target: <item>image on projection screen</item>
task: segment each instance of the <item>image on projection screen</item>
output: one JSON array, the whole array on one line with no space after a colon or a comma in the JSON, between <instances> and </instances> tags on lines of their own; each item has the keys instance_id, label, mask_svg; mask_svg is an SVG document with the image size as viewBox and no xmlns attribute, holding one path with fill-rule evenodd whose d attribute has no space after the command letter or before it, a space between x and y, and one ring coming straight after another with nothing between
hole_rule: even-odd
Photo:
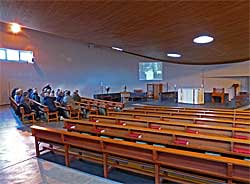
<instances>
[{"instance_id":1,"label":"image on projection screen","mask_svg":"<svg viewBox=\"0 0 250 184\"><path fill-rule=\"evenodd\" d=\"M163 62L140 62L139 65L139 80L163 80L162 63Z\"/></svg>"}]
</instances>

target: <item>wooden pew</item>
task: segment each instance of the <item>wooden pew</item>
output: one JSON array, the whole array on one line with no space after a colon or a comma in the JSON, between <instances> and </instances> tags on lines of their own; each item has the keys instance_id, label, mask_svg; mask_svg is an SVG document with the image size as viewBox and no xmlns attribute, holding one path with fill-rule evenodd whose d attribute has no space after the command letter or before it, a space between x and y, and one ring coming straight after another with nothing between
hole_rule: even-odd
<instances>
[{"instance_id":1,"label":"wooden pew","mask_svg":"<svg viewBox=\"0 0 250 184\"><path fill-rule=\"evenodd\" d=\"M83 97L81 97L81 102L89 104L89 105L93 105L93 104L97 106L100 105L105 105L108 111L114 111L114 108L118 108L117 107L121 109L124 108L124 103L118 102L109 101L105 100L95 99Z\"/></svg>"},{"instance_id":2,"label":"wooden pew","mask_svg":"<svg viewBox=\"0 0 250 184\"><path fill-rule=\"evenodd\" d=\"M243 121L227 120L211 118L198 118L178 115L174 116L159 114L147 114L141 113L123 112L111 112L110 111L109 116L113 116L128 117L137 118L141 119L141 118L145 119L156 120L168 121L172 120L176 120L184 122L188 122L200 124L213 125L228 126L235 127L250 128L250 123L247 121Z\"/></svg>"},{"instance_id":3,"label":"wooden pew","mask_svg":"<svg viewBox=\"0 0 250 184\"><path fill-rule=\"evenodd\" d=\"M36 104L39 108L46 116L46 120L49 122L53 121L57 121L59 120L58 115L58 111L54 112L50 112L48 106L42 104L34 100L30 99L32 102L32 103Z\"/></svg>"},{"instance_id":4,"label":"wooden pew","mask_svg":"<svg viewBox=\"0 0 250 184\"><path fill-rule=\"evenodd\" d=\"M134 126L151 128L156 129L162 129L176 130L193 133L200 134L213 135L229 137L245 139L250 139L250 128L242 128L232 127L209 125L199 124L189 123L174 121L165 121L157 120L141 119L131 118L115 116L90 115L89 119L94 122L94 121L107 123L111 124L126 125Z\"/></svg>"},{"instance_id":5,"label":"wooden pew","mask_svg":"<svg viewBox=\"0 0 250 184\"><path fill-rule=\"evenodd\" d=\"M162 108L153 108L147 107L149 108L141 107L134 107L134 110L142 110L158 112L171 112L194 113L211 114L219 115L223 115L227 116L229 115L234 117L241 116L245 116L250 118L250 112L240 112L234 111L230 112L224 111L217 111L205 110L189 109L172 108L166 108L168 109Z\"/></svg>"},{"instance_id":6,"label":"wooden pew","mask_svg":"<svg viewBox=\"0 0 250 184\"><path fill-rule=\"evenodd\" d=\"M205 113L201 113L181 111L180 112L174 111L163 110L161 111L157 110L143 109L124 109L123 112L129 112L151 114L159 114L170 115L170 116L174 115L178 115L190 117L208 118L213 117L211 118L221 119L236 120L249 121L250 123L250 116L248 115L231 115L217 114L209 113L211 114Z\"/></svg>"},{"instance_id":7,"label":"wooden pew","mask_svg":"<svg viewBox=\"0 0 250 184\"><path fill-rule=\"evenodd\" d=\"M69 118L72 119L80 119L81 115L81 110L79 109L74 110L71 106L68 105L64 106L59 103L60 102L55 102L55 103L57 107L62 109L64 111L68 112Z\"/></svg>"},{"instance_id":8,"label":"wooden pew","mask_svg":"<svg viewBox=\"0 0 250 184\"><path fill-rule=\"evenodd\" d=\"M65 127L70 131L86 132L91 134L100 135L100 134L115 137L123 138L127 140L132 140L134 141L139 140L152 143L157 143L165 145L169 145L188 148L189 149L203 150L207 151L211 151L224 154L233 155L246 156L250 156L250 139L242 139L226 137L222 136L199 134L193 133L174 130L164 129L162 130L142 127L132 126L126 125L126 126L115 124L111 124L99 122L92 122L84 120L74 120L64 119Z\"/></svg>"},{"instance_id":9,"label":"wooden pew","mask_svg":"<svg viewBox=\"0 0 250 184\"><path fill-rule=\"evenodd\" d=\"M36 126L31 126L32 134L35 138L36 156L40 156L41 152L47 149L60 152L60 153L64 154L66 166L70 166L71 159L76 158L86 159L103 165L103 170L104 176L106 179L111 168L117 168L134 172L150 176L155 178L155 183L158 184L164 179L180 183L233 183L237 182L249 183L249 174L250 168L249 161L241 160L232 158L222 157L187 151L169 148L165 148L149 145L144 145L132 142L108 139L95 136L83 135L76 133L68 132L61 130ZM45 143L61 145L57 150L57 146L53 147L44 146L41 151L39 147L40 143ZM78 153L80 149L84 155Z\"/></svg>"},{"instance_id":10,"label":"wooden pew","mask_svg":"<svg viewBox=\"0 0 250 184\"><path fill-rule=\"evenodd\" d=\"M35 113L33 112L26 114L25 113L24 108L22 107L20 107L20 113L21 121L24 122L26 117L27 119L28 117L28 122L32 123L32 124L36 122L35 117ZM9 97L11 106L15 111L16 112L18 110L19 104L17 104L15 100L11 97Z\"/></svg>"},{"instance_id":11,"label":"wooden pew","mask_svg":"<svg viewBox=\"0 0 250 184\"><path fill-rule=\"evenodd\" d=\"M80 102L74 102L81 107L81 109L85 110L83 109L85 109L89 111L91 115L92 114L98 114L98 110L100 105L94 103Z\"/></svg>"},{"instance_id":12,"label":"wooden pew","mask_svg":"<svg viewBox=\"0 0 250 184\"><path fill-rule=\"evenodd\" d=\"M136 106L135 109L144 109L165 110L182 111L199 112L203 112L201 113L208 112L208 113L211 112L221 114L228 114L249 115L250 111L250 110L244 110L230 109L206 108L198 108L180 107L174 107L160 106L156 106L146 105L144 106Z\"/></svg>"}]
</instances>

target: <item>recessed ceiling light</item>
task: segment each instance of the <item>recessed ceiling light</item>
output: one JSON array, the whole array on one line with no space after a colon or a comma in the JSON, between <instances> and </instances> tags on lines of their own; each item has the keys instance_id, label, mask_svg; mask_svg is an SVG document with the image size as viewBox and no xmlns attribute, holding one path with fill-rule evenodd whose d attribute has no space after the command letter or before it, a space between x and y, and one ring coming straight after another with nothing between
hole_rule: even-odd
<instances>
[{"instance_id":1,"label":"recessed ceiling light","mask_svg":"<svg viewBox=\"0 0 250 184\"><path fill-rule=\"evenodd\" d=\"M202 36L199 36L193 39L193 42L196 43L209 43L213 41L214 39L214 38L210 36L204 36L206 35Z\"/></svg>"},{"instance_id":2,"label":"recessed ceiling light","mask_svg":"<svg viewBox=\"0 0 250 184\"><path fill-rule=\"evenodd\" d=\"M112 47L113 50L122 51L123 51L123 49L116 47Z\"/></svg>"},{"instance_id":3,"label":"recessed ceiling light","mask_svg":"<svg viewBox=\"0 0 250 184\"><path fill-rule=\"evenodd\" d=\"M15 23L11 23L10 26L11 33L12 32L15 34L19 33L21 30L21 26L19 24Z\"/></svg>"},{"instance_id":4,"label":"recessed ceiling light","mask_svg":"<svg viewBox=\"0 0 250 184\"><path fill-rule=\"evenodd\" d=\"M167 53L168 58L169 57L180 58L181 56L181 54L175 53Z\"/></svg>"}]
</instances>

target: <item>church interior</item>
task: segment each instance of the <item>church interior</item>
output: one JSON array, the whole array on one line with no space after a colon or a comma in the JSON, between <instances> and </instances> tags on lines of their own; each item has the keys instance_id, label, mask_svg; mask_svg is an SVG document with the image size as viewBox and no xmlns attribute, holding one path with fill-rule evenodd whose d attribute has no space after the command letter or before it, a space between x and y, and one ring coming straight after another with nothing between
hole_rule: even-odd
<instances>
[{"instance_id":1,"label":"church interior","mask_svg":"<svg viewBox=\"0 0 250 184\"><path fill-rule=\"evenodd\" d=\"M250 21L250 0L217 1L199 0L188 1L178 0L155 1L109 0L86 1L54 0L39 1L23 0L0 0L0 182L4 184L100 184L230 184L250 184Z\"/></svg>"}]
</instances>

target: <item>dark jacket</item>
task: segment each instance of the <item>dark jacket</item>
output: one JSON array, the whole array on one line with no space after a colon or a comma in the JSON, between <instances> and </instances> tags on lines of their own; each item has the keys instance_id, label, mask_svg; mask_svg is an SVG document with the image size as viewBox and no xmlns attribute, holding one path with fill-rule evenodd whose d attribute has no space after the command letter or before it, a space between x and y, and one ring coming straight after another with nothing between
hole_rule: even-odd
<instances>
[{"instance_id":1,"label":"dark jacket","mask_svg":"<svg viewBox=\"0 0 250 184\"><path fill-rule=\"evenodd\" d=\"M55 97L51 97L48 96L44 97L44 105L48 106L50 112L54 112L57 111L57 108L54 102L55 101Z\"/></svg>"},{"instance_id":2,"label":"dark jacket","mask_svg":"<svg viewBox=\"0 0 250 184\"><path fill-rule=\"evenodd\" d=\"M36 101L40 103L40 98L37 93L33 93L31 98Z\"/></svg>"}]
</instances>

